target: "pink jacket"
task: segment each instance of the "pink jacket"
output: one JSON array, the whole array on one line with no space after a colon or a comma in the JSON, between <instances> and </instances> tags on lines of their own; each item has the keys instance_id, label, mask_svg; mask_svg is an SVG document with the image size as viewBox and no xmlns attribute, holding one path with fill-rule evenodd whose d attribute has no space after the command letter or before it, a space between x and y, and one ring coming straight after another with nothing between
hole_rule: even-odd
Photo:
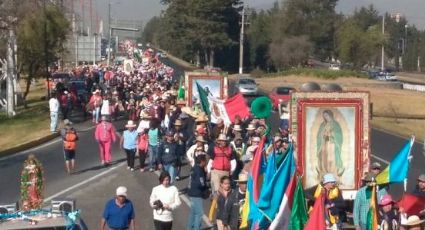
<instances>
[{"instance_id":1,"label":"pink jacket","mask_svg":"<svg viewBox=\"0 0 425 230\"><path fill-rule=\"evenodd\" d=\"M115 142L116 140L116 132L114 127L111 123L103 121L96 126L95 134L95 138L97 141L108 142Z\"/></svg>"}]
</instances>

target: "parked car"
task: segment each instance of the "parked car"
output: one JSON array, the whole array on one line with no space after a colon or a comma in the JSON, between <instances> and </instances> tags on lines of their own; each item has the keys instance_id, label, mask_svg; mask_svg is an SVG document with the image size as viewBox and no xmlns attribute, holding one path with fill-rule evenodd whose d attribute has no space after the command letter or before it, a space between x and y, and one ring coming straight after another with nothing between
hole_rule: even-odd
<instances>
[{"instance_id":1,"label":"parked car","mask_svg":"<svg viewBox=\"0 0 425 230\"><path fill-rule=\"evenodd\" d=\"M338 64L330 64L329 69L330 70L336 70L336 71L340 70L340 65Z\"/></svg>"},{"instance_id":2,"label":"parked car","mask_svg":"<svg viewBox=\"0 0 425 230\"><path fill-rule=\"evenodd\" d=\"M291 92L295 90L293 87L281 86L283 87L277 87L273 88L273 89L269 95L269 97L271 100L273 109L278 109L279 104L283 102L284 103L286 103L290 101L290 96Z\"/></svg>"},{"instance_id":3,"label":"parked car","mask_svg":"<svg viewBox=\"0 0 425 230\"><path fill-rule=\"evenodd\" d=\"M387 81L397 81L397 76L392 72L380 72L375 78L376 80Z\"/></svg>"},{"instance_id":4,"label":"parked car","mask_svg":"<svg viewBox=\"0 0 425 230\"><path fill-rule=\"evenodd\" d=\"M258 91L258 85L255 80L255 79L251 77L249 75L247 76L241 76L236 83L236 86L239 92L244 95L257 95Z\"/></svg>"}]
</instances>

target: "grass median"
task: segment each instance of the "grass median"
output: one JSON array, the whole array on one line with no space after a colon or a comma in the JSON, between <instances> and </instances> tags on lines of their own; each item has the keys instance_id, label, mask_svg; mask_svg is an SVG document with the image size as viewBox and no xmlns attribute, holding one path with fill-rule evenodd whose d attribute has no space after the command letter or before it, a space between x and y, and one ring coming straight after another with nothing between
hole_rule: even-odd
<instances>
[{"instance_id":1,"label":"grass median","mask_svg":"<svg viewBox=\"0 0 425 230\"><path fill-rule=\"evenodd\" d=\"M27 99L28 103L28 108L24 108L23 106L18 106L16 109L17 115L12 118L8 118L5 113L0 113L0 152L38 139L50 134L50 128L49 130L50 121L48 105L48 101L42 100L46 93L43 83L41 81L31 86ZM24 89L22 81L21 83L21 88Z\"/></svg>"}]
</instances>

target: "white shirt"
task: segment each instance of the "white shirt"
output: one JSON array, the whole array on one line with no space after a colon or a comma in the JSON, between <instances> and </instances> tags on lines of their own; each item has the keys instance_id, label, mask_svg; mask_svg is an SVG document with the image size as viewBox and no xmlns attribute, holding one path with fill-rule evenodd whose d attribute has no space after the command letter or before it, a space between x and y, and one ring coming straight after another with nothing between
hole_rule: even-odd
<instances>
[{"instance_id":1,"label":"white shirt","mask_svg":"<svg viewBox=\"0 0 425 230\"><path fill-rule=\"evenodd\" d=\"M186 154L188 160L189 160L191 167L193 167L195 163L195 157L197 157L198 153L196 156L195 153L197 148L197 144L192 145L187 151ZM208 144L204 144L204 149L205 153L208 152Z\"/></svg>"},{"instance_id":2,"label":"white shirt","mask_svg":"<svg viewBox=\"0 0 425 230\"><path fill-rule=\"evenodd\" d=\"M164 205L168 205L173 210L174 210L179 206L181 205L181 201L179 195L178 189L174 186L170 186L166 187L161 184L153 188L150 197L150 205L153 209L154 205L153 204L156 200L160 200L163 204ZM160 221L165 222L169 222L173 221L173 216L171 211L167 209L159 210L155 210L154 208L153 213L153 218Z\"/></svg>"},{"instance_id":3,"label":"white shirt","mask_svg":"<svg viewBox=\"0 0 425 230\"><path fill-rule=\"evenodd\" d=\"M52 98L49 100L49 104L50 112L59 112L59 102L57 98Z\"/></svg>"},{"instance_id":4,"label":"white shirt","mask_svg":"<svg viewBox=\"0 0 425 230\"><path fill-rule=\"evenodd\" d=\"M140 122L136 131L139 133L141 133L145 130L143 129L149 129L150 125L150 120L148 120L142 119Z\"/></svg>"}]
</instances>

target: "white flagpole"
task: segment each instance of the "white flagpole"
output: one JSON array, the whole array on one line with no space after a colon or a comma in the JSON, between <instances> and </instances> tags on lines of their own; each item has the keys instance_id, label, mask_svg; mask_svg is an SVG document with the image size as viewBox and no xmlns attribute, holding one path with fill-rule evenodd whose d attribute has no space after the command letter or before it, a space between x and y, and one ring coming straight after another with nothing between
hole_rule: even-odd
<instances>
[{"instance_id":1,"label":"white flagpole","mask_svg":"<svg viewBox=\"0 0 425 230\"><path fill-rule=\"evenodd\" d=\"M411 158L412 160L413 156L411 156L411 152L413 145L415 141L415 137L413 134L411 138L409 153L408 154L408 159L410 165L411 162ZM407 192L407 185L408 181L407 176L404 180L404 192Z\"/></svg>"}]
</instances>

